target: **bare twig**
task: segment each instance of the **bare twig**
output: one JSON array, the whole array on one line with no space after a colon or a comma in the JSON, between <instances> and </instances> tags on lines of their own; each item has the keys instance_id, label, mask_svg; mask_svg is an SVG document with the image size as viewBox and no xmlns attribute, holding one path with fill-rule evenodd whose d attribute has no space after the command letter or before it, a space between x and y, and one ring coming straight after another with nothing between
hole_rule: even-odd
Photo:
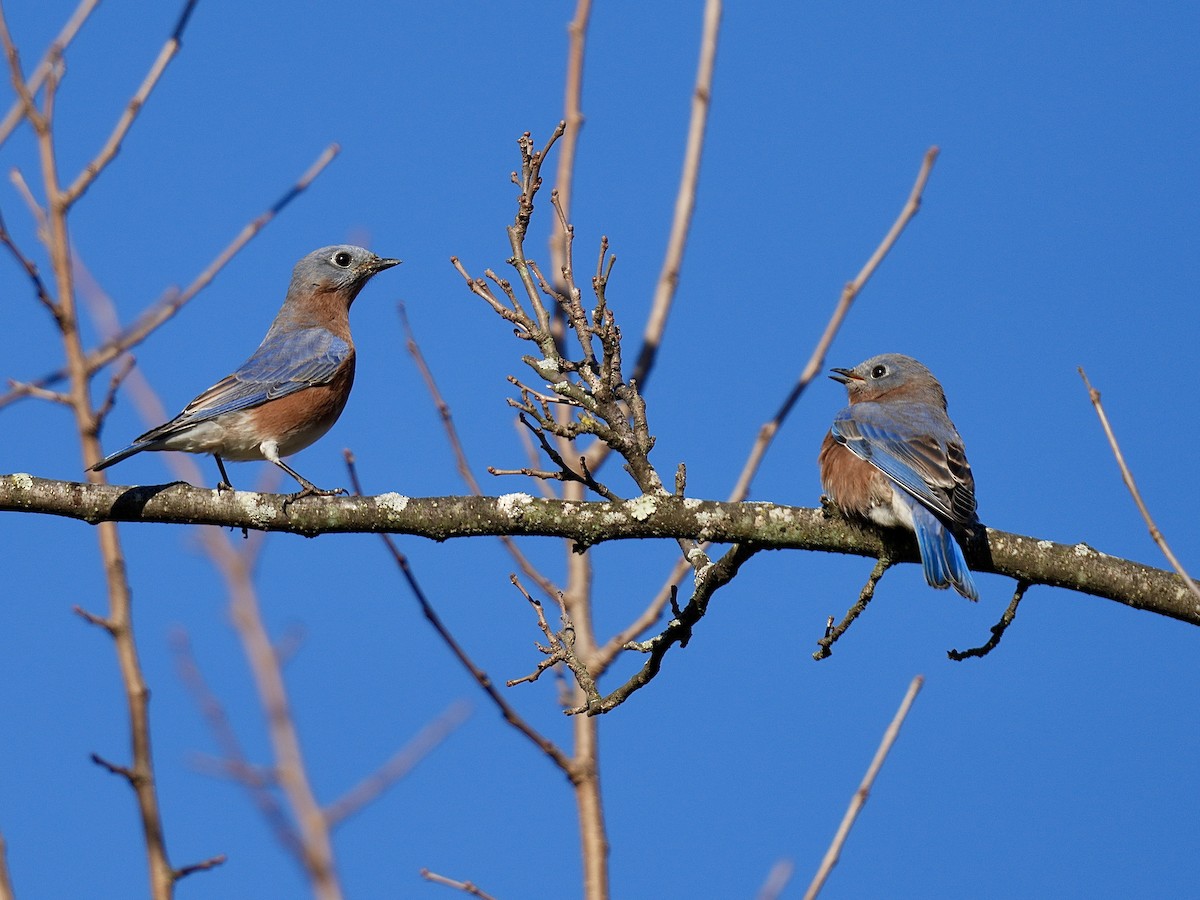
<instances>
[{"instance_id":1,"label":"bare twig","mask_svg":"<svg viewBox=\"0 0 1200 900\"><path fill-rule=\"evenodd\" d=\"M992 651L998 644L1015 617L1019 605L1031 584L1027 581L1019 581L1009 604L999 622L991 627L991 636L984 645L964 651L952 649L947 652L948 658L955 661L960 661L973 657L983 657Z\"/></svg>"},{"instance_id":2,"label":"bare twig","mask_svg":"<svg viewBox=\"0 0 1200 900\"><path fill-rule=\"evenodd\" d=\"M0 900L14 900L14 892L7 862L7 846L4 837L0 833Z\"/></svg>"},{"instance_id":3,"label":"bare twig","mask_svg":"<svg viewBox=\"0 0 1200 900\"><path fill-rule=\"evenodd\" d=\"M179 675L204 717L223 754L220 766L223 774L229 775L245 790L263 818L271 828L280 844L301 864L303 857L303 847L300 839L280 804L268 787L274 780L265 779L257 768L250 764L222 705L208 686L195 659L187 634L181 631L172 636L171 642Z\"/></svg>"},{"instance_id":4,"label":"bare twig","mask_svg":"<svg viewBox=\"0 0 1200 900\"><path fill-rule=\"evenodd\" d=\"M142 312L129 327L86 354L86 370L93 373L143 341L160 326L170 319L214 279L229 261L297 196L304 191L339 152L338 144L330 144L314 163L288 191L269 208L242 228L240 232L183 291L169 291L165 296ZM32 394L32 389L15 388L0 396L0 408ZM66 370L58 370L29 383L30 388L45 387L67 376Z\"/></svg>"},{"instance_id":5,"label":"bare twig","mask_svg":"<svg viewBox=\"0 0 1200 900\"><path fill-rule=\"evenodd\" d=\"M913 186L903 208L886 235L854 279L845 286L832 315L796 383L773 418L762 426L743 469L730 496L732 502L742 501L749 495L750 486L776 434L793 407L808 385L824 367L827 351L854 301L920 208L923 192L940 150L935 146L927 150Z\"/></svg>"},{"instance_id":6,"label":"bare twig","mask_svg":"<svg viewBox=\"0 0 1200 900\"><path fill-rule=\"evenodd\" d=\"M662 633L647 641L625 645L627 649L647 654L647 659L640 670L619 687L604 696L590 695L584 705L568 710L569 714L585 713L590 716L609 712L624 702L634 693L647 685L657 676L664 656L674 644L686 647L691 638L693 627L705 614L713 594L735 577L741 566L757 552L755 546L736 544L716 562L708 562L696 571L693 594L687 605L670 621Z\"/></svg>"},{"instance_id":7,"label":"bare twig","mask_svg":"<svg viewBox=\"0 0 1200 900\"><path fill-rule=\"evenodd\" d=\"M822 889L826 880L836 864L849 833L866 802L875 780L923 684L923 676L917 674L912 681L891 723L886 730L881 743L860 785L851 801L848 809L818 870L805 895L805 900L814 900Z\"/></svg>"},{"instance_id":8,"label":"bare twig","mask_svg":"<svg viewBox=\"0 0 1200 900\"><path fill-rule=\"evenodd\" d=\"M404 747L396 753L381 767L326 807L324 813L330 827L334 828L366 806L410 772L470 716L470 704L465 701L458 701L429 723Z\"/></svg>"},{"instance_id":9,"label":"bare twig","mask_svg":"<svg viewBox=\"0 0 1200 900\"><path fill-rule=\"evenodd\" d=\"M408 319L403 303L397 307L408 350L414 361L438 412L457 464L460 476L474 495L482 497L483 493L472 471L453 419L451 408L444 397L417 341ZM526 576L532 580L547 597L553 598L559 594L559 590L552 581L539 572L511 537L502 536L500 540L516 564Z\"/></svg>"},{"instance_id":10,"label":"bare twig","mask_svg":"<svg viewBox=\"0 0 1200 900\"><path fill-rule=\"evenodd\" d=\"M203 871L207 871L225 863L228 859L223 853L197 863L187 865L175 870L173 874L176 881L195 873Z\"/></svg>"},{"instance_id":11,"label":"bare twig","mask_svg":"<svg viewBox=\"0 0 1200 900\"><path fill-rule=\"evenodd\" d=\"M784 859L775 863L772 867L765 882L757 895L756 900L777 900L786 888L794 873L795 865L791 860Z\"/></svg>"},{"instance_id":12,"label":"bare twig","mask_svg":"<svg viewBox=\"0 0 1200 900\"><path fill-rule=\"evenodd\" d=\"M692 97L692 106L683 166L671 230L648 321L643 336L643 343L630 378L644 389L658 352L679 281L684 252L696 203L697 187L706 127L712 96L713 77L722 10L722 0L706 0L699 62Z\"/></svg>"},{"instance_id":13,"label":"bare twig","mask_svg":"<svg viewBox=\"0 0 1200 900\"><path fill-rule=\"evenodd\" d=\"M152 66L126 107L105 144L91 161L83 169L72 184L63 192L61 200L68 207L74 204L90 186L107 165L112 161L150 94L160 79L166 68L177 54L182 44L182 35L198 0L187 0L172 32Z\"/></svg>"},{"instance_id":14,"label":"bare twig","mask_svg":"<svg viewBox=\"0 0 1200 900\"><path fill-rule=\"evenodd\" d=\"M557 745L534 729L500 694L488 674L477 666L447 628L425 595L409 565L407 558L400 550L390 535L381 535L384 543L401 572L427 620L454 655L473 677L496 706L506 721L550 758L564 773L571 774L573 769L571 760ZM356 496L362 493L353 454L346 450L345 455L350 479Z\"/></svg>"},{"instance_id":15,"label":"bare twig","mask_svg":"<svg viewBox=\"0 0 1200 900\"><path fill-rule=\"evenodd\" d=\"M819 649L813 653L813 659L818 660L824 659L831 655L832 646L866 608L873 598L876 587L883 575L895 562L884 554L879 557L875 566L855 603L849 609L841 622L835 627L828 623L825 635L818 641Z\"/></svg>"},{"instance_id":16,"label":"bare twig","mask_svg":"<svg viewBox=\"0 0 1200 900\"><path fill-rule=\"evenodd\" d=\"M574 17L568 26L569 46L565 84L563 119L565 127L562 143L560 147L555 185L564 213L570 218L574 168L578 143L585 118L582 111L582 86L587 33L591 9L591 0L578 0ZM551 255L555 272L560 272L565 264L565 240L560 231L554 230L550 240Z\"/></svg>"},{"instance_id":17,"label":"bare twig","mask_svg":"<svg viewBox=\"0 0 1200 900\"><path fill-rule=\"evenodd\" d=\"M79 5L50 45L27 81L28 89L31 93L37 93L63 55L65 50L94 9L99 5L100 0L81 0ZM18 98L0 123L0 144L4 143L24 117L24 103Z\"/></svg>"},{"instance_id":18,"label":"bare twig","mask_svg":"<svg viewBox=\"0 0 1200 900\"><path fill-rule=\"evenodd\" d=\"M1123 480L1146 524L1152 537L1172 567L1181 577L1196 597L1200 600L1200 586L1188 574L1171 549L1150 514L1121 451L1114 432L1101 403L1101 396L1099 391L1093 388L1083 368L1079 366L1078 371L1087 388L1091 402L1095 408L1121 473Z\"/></svg>"},{"instance_id":19,"label":"bare twig","mask_svg":"<svg viewBox=\"0 0 1200 900\"><path fill-rule=\"evenodd\" d=\"M456 889L473 896L477 897L481 900L496 900L492 896L486 893L469 881L458 881L435 873L426 868L422 868L419 874L428 881Z\"/></svg>"},{"instance_id":20,"label":"bare twig","mask_svg":"<svg viewBox=\"0 0 1200 900\"><path fill-rule=\"evenodd\" d=\"M2 217L0 217L0 243L7 247L10 253L22 268L24 268L31 282L37 298L57 322L60 316L60 310L50 295L35 263L18 248L7 228Z\"/></svg>"}]
</instances>

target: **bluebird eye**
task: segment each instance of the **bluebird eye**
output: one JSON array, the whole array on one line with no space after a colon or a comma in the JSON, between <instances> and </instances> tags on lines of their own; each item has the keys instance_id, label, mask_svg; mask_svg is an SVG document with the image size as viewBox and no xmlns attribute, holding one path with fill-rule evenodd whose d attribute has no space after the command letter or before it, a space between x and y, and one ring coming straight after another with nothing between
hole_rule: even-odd
<instances>
[{"instance_id":1,"label":"bluebird eye","mask_svg":"<svg viewBox=\"0 0 1200 900\"><path fill-rule=\"evenodd\" d=\"M871 377L877 379L887 375L887 368L883 365L876 365L871 372Z\"/></svg>"},{"instance_id":2,"label":"bluebird eye","mask_svg":"<svg viewBox=\"0 0 1200 900\"><path fill-rule=\"evenodd\" d=\"M338 266L342 268L347 268L350 264L352 257L350 253L343 251L336 253L332 261Z\"/></svg>"}]
</instances>

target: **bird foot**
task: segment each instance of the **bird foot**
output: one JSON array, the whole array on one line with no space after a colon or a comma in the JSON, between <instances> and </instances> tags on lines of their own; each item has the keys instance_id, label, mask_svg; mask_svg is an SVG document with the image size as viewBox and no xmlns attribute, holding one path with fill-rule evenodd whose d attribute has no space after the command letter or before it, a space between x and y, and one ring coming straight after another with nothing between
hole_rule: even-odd
<instances>
[{"instance_id":1,"label":"bird foot","mask_svg":"<svg viewBox=\"0 0 1200 900\"><path fill-rule=\"evenodd\" d=\"M311 483L305 483L302 490L289 495L284 503L284 510L292 503L303 498L312 496L317 497L331 497L345 495L349 493L345 488L329 489L322 489L317 487Z\"/></svg>"}]
</instances>

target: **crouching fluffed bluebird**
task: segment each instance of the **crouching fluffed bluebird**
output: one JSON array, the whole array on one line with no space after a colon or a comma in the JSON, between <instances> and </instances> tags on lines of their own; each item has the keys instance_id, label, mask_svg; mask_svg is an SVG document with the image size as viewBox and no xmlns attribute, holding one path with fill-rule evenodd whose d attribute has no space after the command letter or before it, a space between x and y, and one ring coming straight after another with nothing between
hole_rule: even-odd
<instances>
[{"instance_id":1,"label":"crouching fluffed bluebird","mask_svg":"<svg viewBox=\"0 0 1200 900\"><path fill-rule=\"evenodd\" d=\"M898 354L885 354L870 358L852 369L834 368L832 378L847 386L850 405L837 414L818 454L823 492L846 514L864 517L882 526L902 526L915 532L926 579L935 589L952 586L963 596L977 601L978 594L958 541L978 527L973 478L961 438L948 415L944 390L930 371L916 359Z\"/></svg>"},{"instance_id":2,"label":"crouching fluffed bluebird","mask_svg":"<svg viewBox=\"0 0 1200 900\"><path fill-rule=\"evenodd\" d=\"M222 477L221 488L230 486L223 461L268 460L290 474L304 487L297 496L341 493L319 489L281 460L307 447L327 432L342 413L352 386L355 367L355 351L348 320L350 306L364 285L378 272L398 264L400 260L381 258L360 246L340 245L317 249L296 263L284 303L257 350L238 369L193 399L177 417L141 435L134 443L91 467L98 472L138 452L169 450L213 454Z\"/></svg>"}]
</instances>

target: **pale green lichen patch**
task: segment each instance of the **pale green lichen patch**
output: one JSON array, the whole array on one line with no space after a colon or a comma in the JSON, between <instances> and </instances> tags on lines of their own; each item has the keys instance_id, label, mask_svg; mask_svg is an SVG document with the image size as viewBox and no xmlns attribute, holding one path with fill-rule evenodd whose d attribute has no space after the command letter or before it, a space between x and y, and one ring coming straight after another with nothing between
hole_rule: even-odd
<instances>
[{"instance_id":1,"label":"pale green lichen patch","mask_svg":"<svg viewBox=\"0 0 1200 900\"><path fill-rule=\"evenodd\" d=\"M389 492L375 496L375 502L378 507L397 513L403 512L407 507L409 503L409 497L393 492Z\"/></svg>"},{"instance_id":2,"label":"pale green lichen patch","mask_svg":"<svg viewBox=\"0 0 1200 900\"><path fill-rule=\"evenodd\" d=\"M1053 546L1053 542L1046 540L1039 540L1036 545L1040 550L1045 551L1049 551Z\"/></svg>"},{"instance_id":3,"label":"pale green lichen patch","mask_svg":"<svg viewBox=\"0 0 1200 900\"><path fill-rule=\"evenodd\" d=\"M269 525L275 518L275 509L273 504L260 502L263 495L253 492L239 492L234 493L234 500L241 509L250 519L254 523L259 526Z\"/></svg>"},{"instance_id":4,"label":"pale green lichen patch","mask_svg":"<svg viewBox=\"0 0 1200 900\"><path fill-rule=\"evenodd\" d=\"M1098 555L1095 550L1089 546L1083 543L1079 543L1074 546L1074 554L1080 557L1090 557Z\"/></svg>"},{"instance_id":5,"label":"pale green lichen patch","mask_svg":"<svg viewBox=\"0 0 1200 900\"><path fill-rule=\"evenodd\" d=\"M650 518L657 510L657 500L653 496L643 495L639 497L627 502L627 507L631 516L638 521L644 521Z\"/></svg>"},{"instance_id":6,"label":"pale green lichen patch","mask_svg":"<svg viewBox=\"0 0 1200 900\"><path fill-rule=\"evenodd\" d=\"M533 502L533 497L525 493L511 493L497 497L497 508L502 514L511 518L518 517L522 514L521 507L529 504Z\"/></svg>"},{"instance_id":7,"label":"pale green lichen patch","mask_svg":"<svg viewBox=\"0 0 1200 900\"><path fill-rule=\"evenodd\" d=\"M29 474L25 473L13 473L11 477L17 488L23 491L27 491L32 489L34 485L33 477Z\"/></svg>"},{"instance_id":8,"label":"pale green lichen patch","mask_svg":"<svg viewBox=\"0 0 1200 900\"><path fill-rule=\"evenodd\" d=\"M689 497L684 499L683 502L684 508L688 510L694 510L702 505L703 501L699 499Z\"/></svg>"}]
</instances>

